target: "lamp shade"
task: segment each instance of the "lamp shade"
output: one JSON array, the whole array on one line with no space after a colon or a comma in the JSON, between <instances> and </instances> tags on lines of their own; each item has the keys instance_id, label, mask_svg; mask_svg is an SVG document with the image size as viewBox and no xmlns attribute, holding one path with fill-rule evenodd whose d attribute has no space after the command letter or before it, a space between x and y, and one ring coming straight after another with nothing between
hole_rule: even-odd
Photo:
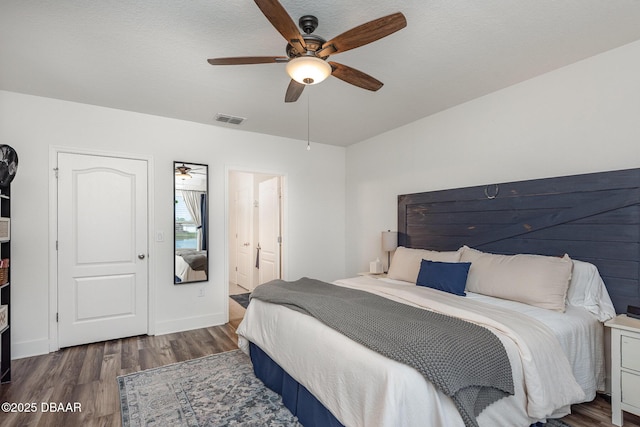
<instances>
[{"instance_id":1,"label":"lamp shade","mask_svg":"<svg viewBox=\"0 0 640 427\"><path fill-rule=\"evenodd\" d=\"M383 251L388 252L395 250L397 247L397 239L398 233L390 231L382 231L382 247Z\"/></svg>"},{"instance_id":2,"label":"lamp shade","mask_svg":"<svg viewBox=\"0 0 640 427\"><path fill-rule=\"evenodd\" d=\"M319 83L326 79L331 74L332 70L331 66L325 61L319 58L312 56L302 56L290 60L286 66L286 70L291 78L301 84L310 85Z\"/></svg>"}]
</instances>

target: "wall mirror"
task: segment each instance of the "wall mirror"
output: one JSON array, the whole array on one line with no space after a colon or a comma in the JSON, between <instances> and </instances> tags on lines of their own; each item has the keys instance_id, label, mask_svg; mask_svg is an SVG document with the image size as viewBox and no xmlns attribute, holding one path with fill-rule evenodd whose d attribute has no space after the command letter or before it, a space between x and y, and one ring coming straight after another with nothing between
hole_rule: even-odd
<instances>
[{"instance_id":1,"label":"wall mirror","mask_svg":"<svg viewBox=\"0 0 640 427\"><path fill-rule=\"evenodd\" d=\"M174 162L174 250L175 254L174 267L174 284L181 284L208 281L208 226L207 222L208 214L208 166L204 164L181 162Z\"/></svg>"}]
</instances>

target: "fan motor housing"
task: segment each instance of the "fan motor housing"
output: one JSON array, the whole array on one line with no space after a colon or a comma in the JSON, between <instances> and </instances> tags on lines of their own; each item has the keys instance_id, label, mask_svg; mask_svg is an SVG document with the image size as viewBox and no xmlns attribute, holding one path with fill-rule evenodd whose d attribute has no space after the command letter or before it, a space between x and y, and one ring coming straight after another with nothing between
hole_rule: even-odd
<instances>
[{"instance_id":1,"label":"fan motor housing","mask_svg":"<svg viewBox=\"0 0 640 427\"><path fill-rule=\"evenodd\" d=\"M303 33L302 36L305 41L307 51L311 51L315 52L321 49L326 40L319 36L312 34L318 26L318 19L312 15L305 15L300 17L298 23ZM287 56L292 59L306 54L307 52L301 52L295 47L290 44L287 44L286 49ZM326 59L329 55L322 57L322 59Z\"/></svg>"},{"instance_id":2,"label":"fan motor housing","mask_svg":"<svg viewBox=\"0 0 640 427\"><path fill-rule=\"evenodd\" d=\"M312 51L314 52L320 50L326 40L321 37L316 35L307 34L302 36L305 41L306 45L308 51ZM293 46L291 44L287 44L286 49L286 53L289 58L293 58L301 56L307 53L305 52L300 52ZM329 55L322 57L322 59L326 59Z\"/></svg>"}]
</instances>

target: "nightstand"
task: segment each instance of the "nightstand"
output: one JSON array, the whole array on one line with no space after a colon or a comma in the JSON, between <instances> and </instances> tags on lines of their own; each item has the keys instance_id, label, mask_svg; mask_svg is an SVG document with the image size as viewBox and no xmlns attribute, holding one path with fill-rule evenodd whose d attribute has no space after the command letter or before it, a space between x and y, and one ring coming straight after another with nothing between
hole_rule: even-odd
<instances>
[{"instance_id":1,"label":"nightstand","mask_svg":"<svg viewBox=\"0 0 640 427\"><path fill-rule=\"evenodd\" d=\"M611 328L611 365L612 397L611 401L612 413L612 423L621 427L623 423L623 410L640 416L640 320L629 317L623 314L605 323L606 326Z\"/></svg>"},{"instance_id":2,"label":"nightstand","mask_svg":"<svg viewBox=\"0 0 640 427\"><path fill-rule=\"evenodd\" d=\"M387 273L375 273L365 272L361 272L357 274L360 276L367 276L375 278L385 278L387 277Z\"/></svg>"}]
</instances>

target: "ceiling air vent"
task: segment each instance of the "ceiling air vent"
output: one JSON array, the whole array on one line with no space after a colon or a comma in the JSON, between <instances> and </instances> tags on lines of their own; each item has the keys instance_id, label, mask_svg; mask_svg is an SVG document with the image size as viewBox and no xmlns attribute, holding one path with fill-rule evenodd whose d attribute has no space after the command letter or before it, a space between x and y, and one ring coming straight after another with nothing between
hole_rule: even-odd
<instances>
[{"instance_id":1,"label":"ceiling air vent","mask_svg":"<svg viewBox=\"0 0 640 427\"><path fill-rule=\"evenodd\" d=\"M242 124L246 119L246 118L234 116L219 113L215 115L215 119L217 122L230 123L228 124L238 125Z\"/></svg>"}]
</instances>

